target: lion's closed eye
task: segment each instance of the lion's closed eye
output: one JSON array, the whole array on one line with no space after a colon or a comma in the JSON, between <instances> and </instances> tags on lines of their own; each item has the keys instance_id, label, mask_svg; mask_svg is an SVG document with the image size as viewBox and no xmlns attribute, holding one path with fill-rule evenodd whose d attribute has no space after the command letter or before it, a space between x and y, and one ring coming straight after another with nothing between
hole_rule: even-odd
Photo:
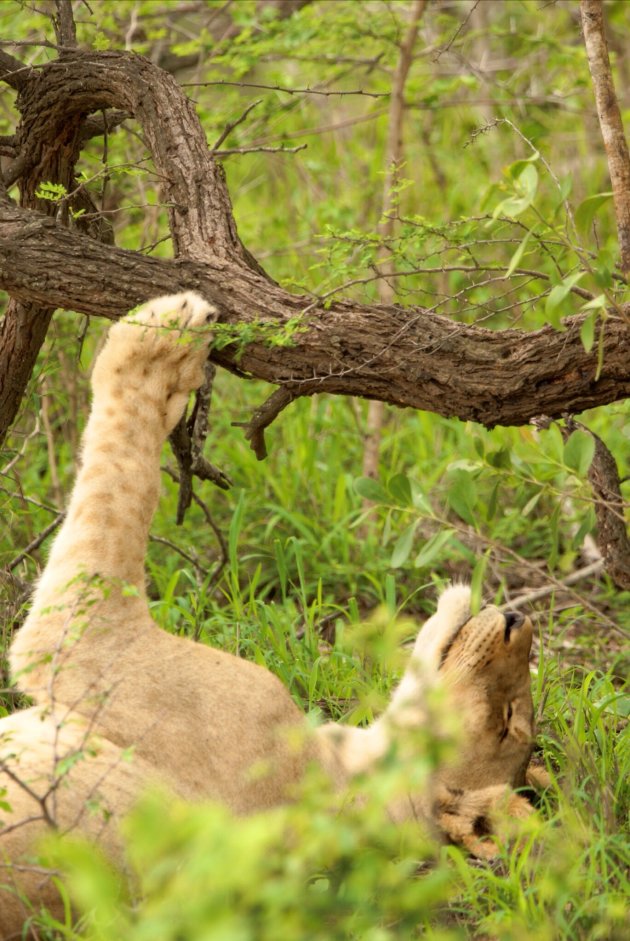
<instances>
[{"instance_id":1,"label":"lion's closed eye","mask_svg":"<svg viewBox=\"0 0 630 941\"><path fill-rule=\"evenodd\" d=\"M513 716L513 708L512 703L508 703L507 708L505 711L504 720L504 725L499 737L499 741L502 742L505 740L509 733L510 727L510 722Z\"/></svg>"}]
</instances>

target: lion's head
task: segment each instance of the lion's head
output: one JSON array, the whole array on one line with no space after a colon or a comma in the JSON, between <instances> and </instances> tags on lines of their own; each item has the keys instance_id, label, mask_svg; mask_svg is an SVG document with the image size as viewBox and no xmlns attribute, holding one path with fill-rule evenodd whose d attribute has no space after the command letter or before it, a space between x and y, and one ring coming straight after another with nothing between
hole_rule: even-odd
<instances>
[{"instance_id":1,"label":"lion's head","mask_svg":"<svg viewBox=\"0 0 630 941\"><path fill-rule=\"evenodd\" d=\"M442 651L439 671L451 691L455 706L464 727L464 734L456 764L444 771L441 779L452 788L481 788L503 782L516 788L525 784L525 773L532 751L535 731L529 660L533 629L530 619L517 613L503 613L491 605L466 620Z\"/></svg>"}]
</instances>

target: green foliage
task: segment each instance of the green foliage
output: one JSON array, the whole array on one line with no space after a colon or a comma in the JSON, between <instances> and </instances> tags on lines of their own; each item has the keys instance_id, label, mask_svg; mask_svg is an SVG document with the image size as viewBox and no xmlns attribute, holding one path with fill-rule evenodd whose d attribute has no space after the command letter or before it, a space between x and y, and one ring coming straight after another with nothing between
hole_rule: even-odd
<instances>
[{"instance_id":1,"label":"green foliage","mask_svg":"<svg viewBox=\"0 0 630 941\"><path fill-rule=\"evenodd\" d=\"M45 857L65 873L72 896L84 914L79 935L66 930L63 937L93 941L196 938L289 939L379 939L428 937L437 941L493 936L520 941L530 937L579 941L598 937L618 941L624 937L628 880L628 844L619 829L630 807L630 733L616 734L630 707L628 696L618 691L610 677L588 670L561 679L555 662L546 661L537 678L546 700L546 717L541 736L554 781L536 815L513 829L494 865L471 866L458 848L436 848L416 820L403 827L390 823L383 806L410 783L410 771L395 761L358 785L362 798L355 802L351 793L341 805L315 773L294 805L237 820L225 808L166 802L160 795L148 797L127 822L126 834L133 873L133 895L94 850L66 838L48 842ZM411 773L420 788L431 765Z\"/></svg>"},{"instance_id":2,"label":"green foliage","mask_svg":"<svg viewBox=\"0 0 630 941\"><path fill-rule=\"evenodd\" d=\"M236 349L236 356L238 360L248 345L254 342L262 343L269 347L286 347L295 345L295 336L309 329L301 317L296 316L288 319L281 325L274 321L264 321L256 319L246 323L232 324L217 323L213 329L213 349L220 350L233 345Z\"/></svg>"},{"instance_id":3,"label":"green foliage","mask_svg":"<svg viewBox=\"0 0 630 941\"><path fill-rule=\"evenodd\" d=\"M403 830L392 825L383 810L382 795L376 795L361 807L348 805L337 813L325 788L312 782L311 793L292 806L236 820L223 808L172 804L165 815L163 798L148 799L134 814L127 827L131 857L142 902L131 908L125 902L124 889L115 894L113 879L106 865L95 866L95 854L63 841L54 849L54 858L69 874L69 885L86 913L82 937L98 941L120 938L134 941L158 935L166 941L183 938L234 939L253 941L283 937L289 940L367 938L386 941L414 931L448 895L452 876L442 867L418 878L418 859L434 854L430 843L417 826ZM432 937L445 941L453 935L438 930ZM392 784L385 780L380 787L389 790Z\"/></svg>"}]
</instances>

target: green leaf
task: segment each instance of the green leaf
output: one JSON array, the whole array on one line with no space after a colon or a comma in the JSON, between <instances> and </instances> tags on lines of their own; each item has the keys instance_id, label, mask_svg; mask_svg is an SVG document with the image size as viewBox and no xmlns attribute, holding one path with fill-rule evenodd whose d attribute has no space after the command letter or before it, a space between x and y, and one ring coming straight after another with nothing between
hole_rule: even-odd
<instances>
[{"instance_id":1,"label":"green leaf","mask_svg":"<svg viewBox=\"0 0 630 941\"><path fill-rule=\"evenodd\" d=\"M560 183L559 192L559 196L561 203L567 199L571 192L573 184L572 176L568 175L561 179Z\"/></svg>"},{"instance_id":2,"label":"green leaf","mask_svg":"<svg viewBox=\"0 0 630 941\"><path fill-rule=\"evenodd\" d=\"M390 561L391 568L399 568L408 560L412 547L417 523L415 522L404 530L398 539L394 547Z\"/></svg>"},{"instance_id":3,"label":"green leaf","mask_svg":"<svg viewBox=\"0 0 630 941\"><path fill-rule=\"evenodd\" d=\"M554 422L548 428L544 437L546 449L551 459L559 464L563 464L564 447L565 443L558 425Z\"/></svg>"},{"instance_id":4,"label":"green leaf","mask_svg":"<svg viewBox=\"0 0 630 941\"><path fill-rule=\"evenodd\" d=\"M507 167L507 174L515 180L520 177L525 169L526 168L533 163L539 160L540 156L539 152L535 152L528 158L517 160Z\"/></svg>"},{"instance_id":5,"label":"green leaf","mask_svg":"<svg viewBox=\"0 0 630 941\"><path fill-rule=\"evenodd\" d=\"M361 477L354 480L354 488L357 494L363 498L376 503L388 504L389 500L388 496L384 488L380 482L371 478L365 477Z\"/></svg>"},{"instance_id":6,"label":"green leaf","mask_svg":"<svg viewBox=\"0 0 630 941\"><path fill-rule=\"evenodd\" d=\"M531 161L518 161L507 170L514 180L514 194L501 202L494 210L492 214L493 218L501 215L513 218L525 211L532 203L536 194L538 183L538 171Z\"/></svg>"},{"instance_id":7,"label":"green leaf","mask_svg":"<svg viewBox=\"0 0 630 941\"><path fill-rule=\"evenodd\" d=\"M476 522L474 510L477 500L477 491L472 475L464 470L458 469L450 475L450 483L448 491L448 502L452 509L466 522L474 526Z\"/></svg>"},{"instance_id":8,"label":"green leaf","mask_svg":"<svg viewBox=\"0 0 630 941\"><path fill-rule=\"evenodd\" d=\"M411 480L410 482L413 506L422 514L428 516L433 516L433 511L431 505L427 496L417 481Z\"/></svg>"},{"instance_id":9,"label":"green leaf","mask_svg":"<svg viewBox=\"0 0 630 941\"><path fill-rule=\"evenodd\" d=\"M530 205L531 201L525 198L517 197L510 197L498 204L493 211L492 216L495 219L500 216L505 216L509 218L515 218L527 209Z\"/></svg>"},{"instance_id":10,"label":"green leaf","mask_svg":"<svg viewBox=\"0 0 630 941\"><path fill-rule=\"evenodd\" d=\"M525 198L529 200L529 204L534 201L538 185L538 172L536 168L532 163L528 163L519 175L516 184L517 190L519 190Z\"/></svg>"},{"instance_id":11,"label":"green leaf","mask_svg":"<svg viewBox=\"0 0 630 941\"><path fill-rule=\"evenodd\" d=\"M404 474L400 473L391 477L387 484L389 492L396 503L403 506L410 506L412 503L412 495L411 486L408 477Z\"/></svg>"},{"instance_id":12,"label":"green leaf","mask_svg":"<svg viewBox=\"0 0 630 941\"><path fill-rule=\"evenodd\" d=\"M540 490L527 502L521 511L521 516L524 517L528 516L534 508L540 499L542 495L542 490Z\"/></svg>"},{"instance_id":13,"label":"green leaf","mask_svg":"<svg viewBox=\"0 0 630 941\"><path fill-rule=\"evenodd\" d=\"M419 568L427 566L439 554L442 549L452 538L455 534L454 530L449 528L441 530L428 540L414 561L414 567Z\"/></svg>"},{"instance_id":14,"label":"green leaf","mask_svg":"<svg viewBox=\"0 0 630 941\"><path fill-rule=\"evenodd\" d=\"M598 211L612 196L612 192L605 192L586 198L578 207L575 213L575 219L576 227L581 235L585 236L589 234L595 216Z\"/></svg>"},{"instance_id":15,"label":"green leaf","mask_svg":"<svg viewBox=\"0 0 630 941\"><path fill-rule=\"evenodd\" d=\"M560 306L572 289L585 275L585 271L578 271L571 274L564 278L562 282L553 287L546 299L545 312L549 322L558 328L559 322Z\"/></svg>"},{"instance_id":16,"label":"green leaf","mask_svg":"<svg viewBox=\"0 0 630 941\"><path fill-rule=\"evenodd\" d=\"M612 253L606 249L601 249L598 253L593 265L593 275L597 286L603 290L610 289L613 285L613 279L612 274L615 267L615 259Z\"/></svg>"},{"instance_id":17,"label":"green leaf","mask_svg":"<svg viewBox=\"0 0 630 941\"><path fill-rule=\"evenodd\" d=\"M35 194L38 199L54 202L58 202L67 196L67 189L63 184L51 182L41 182L38 187Z\"/></svg>"},{"instance_id":18,"label":"green leaf","mask_svg":"<svg viewBox=\"0 0 630 941\"><path fill-rule=\"evenodd\" d=\"M586 476L594 455L595 445L595 441L592 435L577 428L569 437L564 446L564 453L563 458L565 465L582 477Z\"/></svg>"},{"instance_id":19,"label":"green leaf","mask_svg":"<svg viewBox=\"0 0 630 941\"><path fill-rule=\"evenodd\" d=\"M514 253L509 263L505 276L507 278L512 275L519 264L523 255L528 242L533 232L528 231Z\"/></svg>"},{"instance_id":20,"label":"green leaf","mask_svg":"<svg viewBox=\"0 0 630 941\"><path fill-rule=\"evenodd\" d=\"M490 466L501 469L512 469L512 463L511 450L505 446L496 450L487 452L487 462Z\"/></svg>"}]
</instances>

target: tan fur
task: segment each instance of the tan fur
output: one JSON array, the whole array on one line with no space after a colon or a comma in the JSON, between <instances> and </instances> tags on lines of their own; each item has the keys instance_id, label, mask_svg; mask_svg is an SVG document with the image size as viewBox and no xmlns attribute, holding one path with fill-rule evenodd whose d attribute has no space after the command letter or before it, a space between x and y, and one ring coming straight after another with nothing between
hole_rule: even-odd
<instances>
[{"instance_id":1,"label":"tan fur","mask_svg":"<svg viewBox=\"0 0 630 941\"><path fill-rule=\"evenodd\" d=\"M52 826L96 839L119 865L124 864L117 822L154 781L188 799L217 799L239 814L264 809L290 799L310 760L320 763L338 788L355 775L373 768L394 744L410 741L408 732L427 724L426 691L440 684L447 688L465 722L466 739L459 757L441 772L430 795L410 793L391 813L396 820L418 814L434 818L446 836L482 854L490 852L477 834L479 820L509 800L521 813L524 802L509 791L523 782L534 733L527 663L532 628L528 620L518 625L506 641L504 616L492 607L470 618L470 589L455 585L441 596L436 613L420 631L409 666L384 715L367 730L329 724L313 731L279 680L265 669L206 646L162 632L150 618L144 588L144 558L150 523L158 500L160 448L182 413L189 393L200 384L215 311L199 296L188 293L155 300L113 327L92 375L94 402L84 437L82 463L65 520L34 596L31 611L11 648L11 666L20 689L32 696L36 706L0 721L0 784L12 811L0 813L0 932L3 939L18 937L30 911L44 905L61 914L53 883L35 862L37 841ZM513 717L507 725L507 704L512 703Z\"/></svg>"}]
</instances>

